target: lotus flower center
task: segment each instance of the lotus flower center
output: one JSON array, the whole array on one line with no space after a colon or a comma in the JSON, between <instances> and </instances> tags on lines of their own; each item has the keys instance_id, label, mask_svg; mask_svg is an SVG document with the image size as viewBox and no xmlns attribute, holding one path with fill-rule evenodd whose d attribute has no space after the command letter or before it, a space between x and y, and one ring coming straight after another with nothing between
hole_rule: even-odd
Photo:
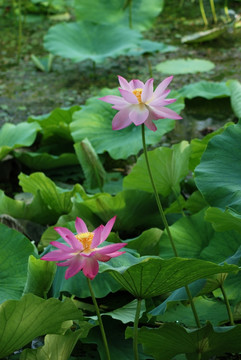
<instances>
[{"instance_id":1,"label":"lotus flower center","mask_svg":"<svg viewBox=\"0 0 241 360\"><path fill-rule=\"evenodd\" d=\"M92 241L94 236L94 233L92 232L88 232L84 233L80 233L74 236L82 243L83 247L83 251L86 250L90 250L91 248Z\"/></svg>"},{"instance_id":2,"label":"lotus flower center","mask_svg":"<svg viewBox=\"0 0 241 360\"><path fill-rule=\"evenodd\" d=\"M141 95L143 90L142 88L137 88L132 91L132 92L137 98L139 103L142 103Z\"/></svg>"}]
</instances>

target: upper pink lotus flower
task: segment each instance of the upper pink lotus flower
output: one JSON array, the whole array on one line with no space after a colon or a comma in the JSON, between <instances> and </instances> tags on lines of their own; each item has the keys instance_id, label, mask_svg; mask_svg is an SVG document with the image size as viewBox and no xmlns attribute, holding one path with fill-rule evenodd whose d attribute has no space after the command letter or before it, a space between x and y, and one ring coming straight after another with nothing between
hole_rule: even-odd
<instances>
[{"instance_id":1,"label":"upper pink lotus flower","mask_svg":"<svg viewBox=\"0 0 241 360\"><path fill-rule=\"evenodd\" d=\"M126 252L119 252L117 251L126 245L126 243L119 243L97 248L100 244L106 240L114 224L116 217L113 217L105 226L101 225L92 232L89 232L83 220L77 217L76 219L75 226L77 231L77 235L74 235L69 229L62 227L55 227L55 229L63 239L70 245L68 246L56 241L50 243L60 250L55 250L43 256L41 259L49 261L65 261L57 264L59 266L68 266L64 277L67 279L73 276L82 270L85 276L93 280L98 273L99 267L98 261L105 262Z\"/></svg>"},{"instance_id":2,"label":"upper pink lotus flower","mask_svg":"<svg viewBox=\"0 0 241 360\"><path fill-rule=\"evenodd\" d=\"M173 77L173 75L163 80L153 93L153 83L154 79L147 80L145 84L141 81L136 79L129 81L118 75L120 86L119 90L122 97L110 95L100 98L100 100L113 104L112 108L119 111L114 117L112 123L112 130L118 130L123 129L133 123L137 126L144 123L150 130L155 131L158 129L152 121L165 118L172 119L182 119L177 113L170 109L164 107L176 101L176 99L165 99L171 90L166 90Z\"/></svg>"}]
</instances>

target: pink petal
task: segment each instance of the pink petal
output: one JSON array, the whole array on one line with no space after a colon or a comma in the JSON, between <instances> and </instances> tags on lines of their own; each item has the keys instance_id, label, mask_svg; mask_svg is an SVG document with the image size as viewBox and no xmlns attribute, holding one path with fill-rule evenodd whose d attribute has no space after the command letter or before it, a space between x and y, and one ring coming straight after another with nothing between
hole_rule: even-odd
<instances>
[{"instance_id":1,"label":"pink petal","mask_svg":"<svg viewBox=\"0 0 241 360\"><path fill-rule=\"evenodd\" d=\"M100 100L108 103L115 104L119 104L126 103L122 97L113 95L108 95L106 96L98 99Z\"/></svg>"},{"instance_id":2,"label":"pink petal","mask_svg":"<svg viewBox=\"0 0 241 360\"><path fill-rule=\"evenodd\" d=\"M114 225L116 218L116 216L114 216L114 217L110 219L104 227L104 229L102 231L101 236L101 240L99 244L98 245L101 243L102 243L106 240L110 233Z\"/></svg>"},{"instance_id":3,"label":"pink petal","mask_svg":"<svg viewBox=\"0 0 241 360\"><path fill-rule=\"evenodd\" d=\"M133 123L137 126L145 122L149 114L149 113L148 109L144 106L142 106L143 108L143 110L139 110L139 111L134 109L130 112L129 117Z\"/></svg>"},{"instance_id":4,"label":"pink petal","mask_svg":"<svg viewBox=\"0 0 241 360\"><path fill-rule=\"evenodd\" d=\"M108 256L112 257L112 253L113 253L124 247L128 243L117 243L109 245L99 248L92 252L92 255L97 254L95 253L106 255L110 255Z\"/></svg>"},{"instance_id":5,"label":"pink petal","mask_svg":"<svg viewBox=\"0 0 241 360\"><path fill-rule=\"evenodd\" d=\"M69 253L73 253L73 248L71 248L67 246L66 245L61 243L57 241L54 241L50 242L50 244L57 248L62 250L64 252Z\"/></svg>"},{"instance_id":6,"label":"pink petal","mask_svg":"<svg viewBox=\"0 0 241 360\"><path fill-rule=\"evenodd\" d=\"M69 260L69 266L67 270L66 271L65 275L65 279L67 279L74 276L75 275L80 271L82 270L85 264L86 260L80 256L75 256L71 261L71 263Z\"/></svg>"},{"instance_id":7,"label":"pink petal","mask_svg":"<svg viewBox=\"0 0 241 360\"><path fill-rule=\"evenodd\" d=\"M161 118L176 119L174 120L182 119L182 117L177 114L177 113L172 110L168 108L160 107L162 108L155 107L151 107L151 109L155 116L159 116Z\"/></svg>"},{"instance_id":8,"label":"pink petal","mask_svg":"<svg viewBox=\"0 0 241 360\"><path fill-rule=\"evenodd\" d=\"M137 98L132 92L119 88L119 90L121 94L126 101L131 104L138 104L138 100Z\"/></svg>"},{"instance_id":9,"label":"pink petal","mask_svg":"<svg viewBox=\"0 0 241 360\"><path fill-rule=\"evenodd\" d=\"M150 130L155 132L157 129L156 125L153 123L151 117L149 117L145 122L144 124L148 127L147 128L151 129Z\"/></svg>"},{"instance_id":10,"label":"pink petal","mask_svg":"<svg viewBox=\"0 0 241 360\"><path fill-rule=\"evenodd\" d=\"M148 99L150 99L153 95L153 83L154 79L152 78L148 80L147 81L143 89L143 91L141 95L142 102L144 102L144 103L148 101Z\"/></svg>"},{"instance_id":11,"label":"pink petal","mask_svg":"<svg viewBox=\"0 0 241 360\"><path fill-rule=\"evenodd\" d=\"M85 223L81 218L77 217L75 223L75 227L77 231L78 235L80 233L84 233L88 232L88 229Z\"/></svg>"},{"instance_id":12,"label":"pink petal","mask_svg":"<svg viewBox=\"0 0 241 360\"><path fill-rule=\"evenodd\" d=\"M143 89L144 87L144 83L141 81L137 79L134 79L130 81L130 86L132 91L133 90L138 88L142 88Z\"/></svg>"},{"instance_id":13,"label":"pink petal","mask_svg":"<svg viewBox=\"0 0 241 360\"><path fill-rule=\"evenodd\" d=\"M121 88L125 90L131 91L132 89L130 86L130 85L126 79L121 76L118 76L118 78Z\"/></svg>"},{"instance_id":14,"label":"pink petal","mask_svg":"<svg viewBox=\"0 0 241 360\"><path fill-rule=\"evenodd\" d=\"M114 117L112 123L112 129L115 130L119 130L124 128L130 125L131 124L131 120L129 118L130 107L126 107L118 112Z\"/></svg>"},{"instance_id":15,"label":"pink petal","mask_svg":"<svg viewBox=\"0 0 241 360\"><path fill-rule=\"evenodd\" d=\"M99 267L98 261L93 257L89 257L88 259L85 259L84 267L83 268L83 272L85 276L91 279L91 280L95 278L95 277L98 273Z\"/></svg>"},{"instance_id":16,"label":"pink petal","mask_svg":"<svg viewBox=\"0 0 241 360\"><path fill-rule=\"evenodd\" d=\"M104 228L104 227L105 226L101 225L92 232L94 232L94 236L92 241L91 246L92 249L96 247L100 244L101 240L101 235Z\"/></svg>"},{"instance_id":17,"label":"pink petal","mask_svg":"<svg viewBox=\"0 0 241 360\"><path fill-rule=\"evenodd\" d=\"M159 84L154 93L154 98L156 98L162 95L167 86L169 85L173 78L173 76L171 76L165 79Z\"/></svg>"},{"instance_id":18,"label":"pink petal","mask_svg":"<svg viewBox=\"0 0 241 360\"><path fill-rule=\"evenodd\" d=\"M73 257L73 255L69 253L66 253L60 250L55 250L51 252L50 252L42 257L41 256L41 260L52 261L61 261L69 259L72 257Z\"/></svg>"},{"instance_id":19,"label":"pink petal","mask_svg":"<svg viewBox=\"0 0 241 360\"><path fill-rule=\"evenodd\" d=\"M69 229L62 227L54 227L55 231L57 231L60 236L72 247L79 250L82 250L83 248L82 243L77 240L75 236Z\"/></svg>"}]
</instances>

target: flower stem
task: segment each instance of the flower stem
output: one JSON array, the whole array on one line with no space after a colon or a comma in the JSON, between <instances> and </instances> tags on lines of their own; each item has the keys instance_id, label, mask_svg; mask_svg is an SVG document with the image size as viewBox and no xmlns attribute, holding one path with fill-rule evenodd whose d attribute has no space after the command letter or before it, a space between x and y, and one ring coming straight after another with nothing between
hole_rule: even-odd
<instances>
[{"instance_id":1,"label":"flower stem","mask_svg":"<svg viewBox=\"0 0 241 360\"><path fill-rule=\"evenodd\" d=\"M213 17L215 25L217 22L217 18L215 8L214 0L210 0L210 4Z\"/></svg>"},{"instance_id":2,"label":"flower stem","mask_svg":"<svg viewBox=\"0 0 241 360\"><path fill-rule=\"evenodd\" d=\"M205 25L206 26L208 25L208 21L206 15L204 7L203 0L199 0L200 11Z\"/></svg>"},{"instance_id":3,"label":"flower stem","mask_svg":"<svg viewBox=\"0 0 241 360\"><path fill-rule=\"evenodd\" d=\"M163 209L158 193L156 187L152 174L149 162L145 138L145 126L146 125L142 124L142 135L143 149L146 163L148 172L153 189L158 208L164 225L168 235L175 257L178 257L178 255L176 247L167 221ZM199 328L201 327L199 319L196 310L191 293L187 284L185 287L191 306L196 323L197 327Z\"/></svg>"},{"instance_id":4,"label":"flower stem","mask_svg":"<svg viewBox=\"0 0 241 360\"><path fill-rule=\"evenodd\" d=\"M132 0L129 0L129 27L131 30L133 26L132 25Z\"/></svg>"},{"instance_id":5,"label":"flower stem","mask_svg":"<svg viewBox=\"0 0 241 360\"><path fill-rule=\"evenodd\" d=\"M222 283L220 283L220 288L224 299L228 314L230 323L233 327L235 325L232 312L228 298L226 292Z\"/></svg>"},{"instance_id":6,"label":"flower stem","mask_svg":"<svg viewBox=\"0 0 241 360\"><path fill-rule=\"evenodd\" d=\"M138 347L138 325L140 314L141 309L141 305L142 299L137 298L137 304L135 317L134 324L133 344L134 359L137 360L139 360Z\"/></svg>"},{"instance_id":7,"label":"flower stem","mask_svg":"<svg viewBox=\"0 0 241 360\"><path fill-rule=\"evenodd\" d=\"M94 293L91 283L90 279L88 277L87 279L88 285L92 299L93 303L95 307L96 312L98 319L103 341L106 352L106 358L107 360L111 360L109 349L105 332L103 324L100 313L99 309Z\"/></svg>"}]
</instances>

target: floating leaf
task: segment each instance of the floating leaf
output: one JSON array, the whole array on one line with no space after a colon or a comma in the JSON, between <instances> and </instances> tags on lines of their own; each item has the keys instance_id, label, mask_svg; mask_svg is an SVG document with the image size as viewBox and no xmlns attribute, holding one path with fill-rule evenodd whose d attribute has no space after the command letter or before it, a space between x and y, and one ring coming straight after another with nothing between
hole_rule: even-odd
<instances>
[{"instance_id":1,"label":"floating leaf","mask_svg":"<svg viewBox=\"0 0 241 360\"><path fill-rule=\"evenodd\" d=\"M126 55L131 56L139 56L145 54L151 54L156 52L163 53L169 52L178 50L177 49L177 47L171 45L167 45L161 42L157 42L144 39L142 39L137 42L136 46L134 46L130 49L126 51Z\"/></svg>"},{"instance_id":2,"label":"floating leaf","mask_svg":"<svg viewBox=\"0 0 241 360\"><path fill-rule=\"evenodd\" d=\"M3 303L0 307L0 323L1 321L0 336L1 340L0 345L0 356L4 357L21 348L38 336L53 333L58 334L64 331L61 328L63 321L82 319L82 315L71 300L67 299L63 302L56 299L51 299L45 300L31 294L27 294L20 300L9 300Z\"/></svg>"},{"instance_id":3,"label":"floating leaf","mask_svg":"<svg viewBox=\"0 0 241 360\"><path fill-rule=\"evenodd\" d=\"M203 72L207 72L211 70L215 67L214 63L208 60L198 59L175 59L171 60L165 61L156 65L156 70L162 73L167 74L185 74Z\"/></svg>"},{"instance_id":4,"label":"floating leaf","mask_svg":"<svg viewBox=\"0 0 241 360\"><path fill-rule=\"evenodd\" d=\"M58 24L50 28L44 39L44 45L47 50L53 54L72 59L74 62L78 62L89 59L97 63L101 63L108 57L114 57L120 55L127 49L131 48L141 36L139 32L132 30L127 27L123 27L103 24L98 24L90 22L77 22L75 23L66 23ZM90 4L88 4L88 9L90 9Z\"/></svg>"},{"instance_id":5,"label":"floating leaf","mask_svg":"<svg viewBox=\"0 0 241 360\"><path fill-rule=\"evenodd\" d=\"M219 26L221 27L216 27L205 31L201 31L190 35L183 36L181 40L182 43L186 43L188 44L204 42L213 40L214 39L215 39L224 33L227 29L227 27L223 26Z\"/></svg>"}]
</instances>

